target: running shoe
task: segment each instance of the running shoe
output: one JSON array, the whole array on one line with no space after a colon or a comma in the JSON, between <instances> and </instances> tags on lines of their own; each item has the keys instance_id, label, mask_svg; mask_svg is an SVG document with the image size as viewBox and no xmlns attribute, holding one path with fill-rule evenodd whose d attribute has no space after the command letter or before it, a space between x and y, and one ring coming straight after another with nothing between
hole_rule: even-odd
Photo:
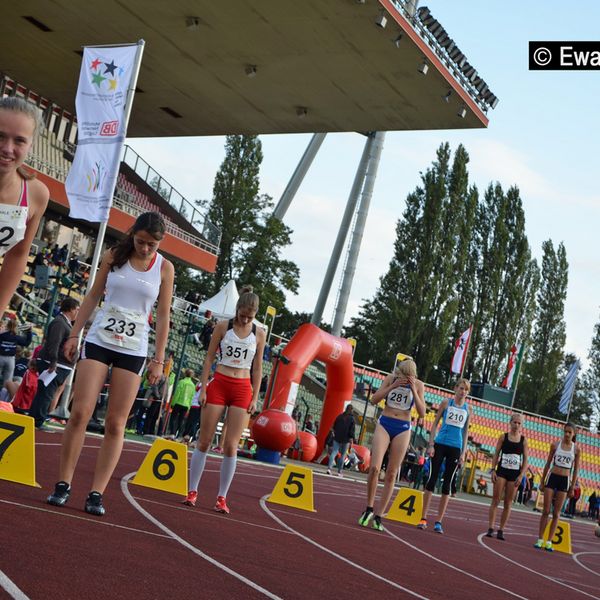
<instances>
[{"instance_id":1,"label":"running shoe","mask_svg":"<svg viewBox=\"0 0 600 600\"><path fill-rule=\"evenodd\" d=\"M327 474L330 475L332 474L331 469L328 468L327 470Z\"/></svg>"},{"instance_id":2,"label":"running shoe","mask_svg":"<svg viewBox=\"0 0 600 600\"><path fill-rule=\"evenodd\" d=\"M365 510L360 517L358 522L360 526L366 527L370 524L369 523L374 515L373 511L371 510L369 511Z\"/></svg>"},{"instance_id":3,"label":"running shoe","mask_svg":"<svg viewBox=\"0 0 600 600\"><path fill-rule=\"evenodd\" d=\"M230 509L228 507L226 503L226 498L222 496L218 496L214 508L215 511L218 512L225 514L229 514L230 513Z\"/></svg>"},{"instance_id":4,"label":"running shoe","mask_svg":"<svg viewBox=\"0 0 600 600\"><path fill-rule=\"evenodd\" d=\"M192 491L188 491L186 498L182 503L188 506L195 507L197 499L198 492L194 490L190 490Z\"/></svg>"},{"instance_id":5,"label":"running shoe","mask_svg":"<svg viewBox=\"0 0 600 600\"><path fill-rule=\"evenodd\" d=\"M67 482L61 481L56 483L54 492L47 498L47 503L56 506L64 506L67 502L70 495L71 487Z\"/></svg>"},{"instance_id":6,"label":"running shoe","mask_svg":"<svg viewBox=\"0 0 600 600\"><path fill-rule=\"evenodd\" d=\"M417 527L418 529L425 530L427 527L427 519L423 518L422 518L418 524Z\"/></svg>"},{"instance_id":7,"label":"running shoe","mask_svg":"<svg viewBox=\"0 0 600 600\"><path fill-rule=\"evenodd\" d=\"M378 531L384 531L384 528L381 522L381 518L379 515L375 515L372 524L373 529L374 529Z\"/></svg>"},{"instance_id":8,"label":"running shoe","mask_svg":"<svg viewBox=\"0 0 600 600\"><path fill-rule=\"evenodd\" d=\"M497 539L501 540L505 540L504 533L503 535L503 530L499 529L497 533Z\"/></svg>"},{"instance_id":9,"label":"running shoe","mask_svg":"<svg viewBox=\"0 0 600 600\"><path fill-rule=\"evenodd\" d=\"M344 476L343 472L338 472L338 476L339 478L343 478Z\"/></svg>"},{"instance_id":10,"label":"running shoe","mask_svg":"<svg viewBox=\"0 0 600 600\"><path fill-rule=\"evenodd\" d=\"M486 537L493 537L494 530L493 528L489 528L486 534Z\"/></svg>"},{"instance_id":11,"label":"running shoe","mask_svg":"<svg viewBox=\"0 0 600 600\"><path fill-rule=\"evenodd\" d=\"M438 521L437 520L434 524L434 528L433 531L437 533L443 534L444 532L442 527L442 523Z\"/></svg>"},{"instance_id":12,"label":"running shoe","mask_svg":"<svg viewBox=\"0 0 600 600\"><path fill-rule=\"evenodd\" d=\"M91 491L88 496L85 503L85 512L94 515L99 516L103 516L105 513L105 509L102 502L102 494L96 491Z\"/></svg>"},{"instance_id":13,"label":"running shoe","mask_svg":"<svg viewBox=\"0 0 600 600\"><path fill-rule=\"evenodd\" d=\"M553 546L551 541L547 541L545 545L545 550L549 552L553 552Z\"/></svg>"},{"instance_id":14,"label":"running shoe","mask_svg":"<svg viewBox=\"0 0 600 600\"><path fill-rule=\"evenodd\" d=\"M538 539L536 543L534 544L534 548L538 549L542 549L544 544L543 539Z\"/></svg>"}]
</instances>

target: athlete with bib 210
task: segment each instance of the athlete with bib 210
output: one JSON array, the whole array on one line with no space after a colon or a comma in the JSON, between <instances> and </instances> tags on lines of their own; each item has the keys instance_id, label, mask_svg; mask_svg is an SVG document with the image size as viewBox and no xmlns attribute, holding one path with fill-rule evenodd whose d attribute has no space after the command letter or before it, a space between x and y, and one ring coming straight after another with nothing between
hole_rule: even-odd
<instances>
[{"instance_id":1,"label":"athlete with bib 210","mask_svg":"<svg viewBox=\"0 0 600 600\"><path fill-rule=\"evenodd\" d=\"M49 190L44 184L34 178L34 174L23 166L34 140L42 127L38 108L33 104L19 97L0 98L0 256L4 257L0 272L0 318L1 318L26 269L32 242L48 203L49 197Z\"/></svg>"},{"instance_id":2,"label":"athlete with bib 210","mask_svg":"<svg viewBox=\"0 0 600 600\"><path fill-rule=\"evenodd\" d=\"M453 399L441 401L431 429L427 451L431 459L429 477L426 484L423 501L423 511L421 520L417 527L424 530L427 526L427 517L429 505L442 464L445 460L445 466L442 490L437 519L434 524L434 532L443 534L442 521L448 504L452 482L460 465L464 462L468 437L467 433L471 414L471 409L466 400L470 387L470 383L467 379L459 378L455 386L455 395ZM441 419L442 425L436 437L437 426Z\"/></svg>"},{"instance_id":3,"label":"athlete with bib 210","mask_svg":"<svg viewBox=\"0 0 600 600\"><path fill-rule=\"evenodd\" d=\"M552 541L554 537L562 507L567 497L572 497L574 493L574 487L577 482L580 459L580 448L575 444L576 434L575 426L567 422L564 427L562 440L555 441L551 445L539 487L539 493L544 493L544 503L539 525L539 537L534 547L539 549L543 547L548 551L553 551ZM545 547L543 539L551 508L553 512Z\"/></svg>"},{"instance_id":4,"label":"athlete with bib 210","mask_svg":"<svg viewBox=\"0 0 600 600\"><path fill-rule=\"evenodd\" d=\"M60 460L60 479L47 502L58 507L64 505L69 497L72 479L84 441L86 428L110 369L110 397L105 422L105 434L99 451L91 489L85 504L86 512L100 516L105 513L102 497L122 452L125 425L138 391L148 352L149 317L157 299L155 353L147 368L147 379L150 385L156 384L162 376L169 328L169 317L173 294L174 268L171 262L163 258L157 251L165 232L165 224L161 215L155 212L147 212L139 216L125 237L113 248L105 253L93 285L83 301L70 335L62 348L66 357L76 356L79 335L104 294L104 303L97 313L82 346L75 382L73 402L70 418L63 437Z\"/></svg>"},{"instance_id":5,"label":"athlete with bib 210","mask_svg":"<svg viewBox=\"0 0 600 600\"><path fill-rule=\"evenodd\" d=\"M411 411L414 405L420 418L425 417L426 409L424 398L424 385L417 377L416 364L412 359L406 359L398 364L394 372L388 376L370 400L375 404L385 398L385 407L376 427L372 443L371 456L367 487L367 506L359 519L359 525L367 527L372 518L372 525L374 529L382 531L381 517L384 513L391 497L399 468L403 460L410 440L411 422ZM379 475L383 459L388 447L390 449L384 485L378 507L374 510L374 505Z\"/></svg>"},{"instance_id":6,"label":"athlete with bib 210","mask_svg":"<svg viewBox=\"0 0 600 600\"><path fill-rule=\"evenodd\" d=\"M236 469L238 444L243 430L247 427L250 416L256 408L262 375L262 359L266 336L264 330L253 323L259 307L259 299L250 286L241 288L234 318L220 322L215 326L205 358L201 380L202 386L200 401L202 408L201 426L196 448L191 458L188 494L183 504L195 507L198 488L205 466L208 451L224 409L228 406L226 434L221 444L223 450L223 458L221 464L219 490L214 510L226 514L230 512L226 502L226 497ZM217 364L214 380L207 384L211 368L216 358Z\"/></svg>"}]
</instances>

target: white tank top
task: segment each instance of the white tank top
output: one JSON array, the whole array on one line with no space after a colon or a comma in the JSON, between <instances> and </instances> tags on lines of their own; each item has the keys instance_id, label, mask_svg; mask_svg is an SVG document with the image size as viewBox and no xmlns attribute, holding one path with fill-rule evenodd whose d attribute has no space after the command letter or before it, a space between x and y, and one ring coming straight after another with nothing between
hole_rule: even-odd
<instances>
[{"instance_id":1,"label":"white tank top","mask_svg":"<svg viewBox=\"0 0 600 600\"><path fill-rule=\"evenodd\" d=\"M250 369L256 350L257 343L255 333L257 325L253 325L252 330L249 335L244 338L239 338L235 333L233 327L233 318L228 322L228 328L219 345L219 349L218 364L230 367L244 369Z\"/></svg>"},{"instance_id":2,"label":"white tank top","mask_svg":"<svg viewBox=\"0 0 600 600\"><path fill-rule=\"evenodd\" d=\"M161 282L161 269L163 258L158 252L154 264L145 272L135 270L128 261L121 267L110 271L107 278L104 302L98 312L86 337L86 341L125 354L136 356L147 356L148 348L149 317L159 294Z\"/></svg>"},{"instance_id":3,"label":"white tank top","mask_svg":"<svg viewBox=\"0 0 600 600\"><path fill-rule=\"evenodd\" d=\"M401 385L391 390L386 397L386 405L393 409L407 411L411 409L414 403L413 393L410 385L406 384L407 385Z\"/></svg>"},{"instance_id":4,"label":"white tank top","mask_svg":"<svg viewBox=\"0 0 600 600\"><path fill-rule=\"evenodd\" d=\"M575 455L575 444L573 441L571 444L571 448L568 450L563 450L561 441L558 446L555 452L554 457L554 466L560 468L571 469L574 463Z\"/></svg>"}]
</instances>

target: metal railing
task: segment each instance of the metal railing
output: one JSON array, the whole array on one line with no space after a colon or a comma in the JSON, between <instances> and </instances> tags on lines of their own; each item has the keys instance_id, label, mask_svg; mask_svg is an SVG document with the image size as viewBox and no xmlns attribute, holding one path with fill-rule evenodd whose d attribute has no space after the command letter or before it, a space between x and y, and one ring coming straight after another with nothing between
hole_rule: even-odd
<instances>
[{"instance_id":1,"label":"metal railing","mask_svg":"<svg viewBox=\"0 0 600 600\"><path fill-rule=\"evenodd\" d=\"M220 243L221 233L220 229L206 218L205 214L192 204L184 197L129 146L126 144L123 160L134 172L183 217L211 244L218 249Z\"/></svg>"}]
</instances>

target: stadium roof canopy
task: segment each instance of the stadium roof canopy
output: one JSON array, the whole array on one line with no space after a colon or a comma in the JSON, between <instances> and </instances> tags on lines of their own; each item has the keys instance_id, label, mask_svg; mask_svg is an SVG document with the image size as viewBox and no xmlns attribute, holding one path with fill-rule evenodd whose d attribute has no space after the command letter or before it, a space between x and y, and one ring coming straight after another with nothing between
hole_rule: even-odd
<instances>
[{"instance_id":1,"label":"stadium roof canopy","mask_svg":"<svg viewBox=\"0 0 600 600\"><path fill-rule=\"evenodd\" d=\"M81 0L6 2L0 22L0 71L73 113L82 45L129 43L144 39L146 44L128 136L218 135L236 133L271 133L445 129L485 127L488 122L483 105L434 39L421 27L417 32L402 0L199 0L104 0L100 3ZM425 61L428 67L425 76L419 69Z\"/></svg>"}]
</instances>

